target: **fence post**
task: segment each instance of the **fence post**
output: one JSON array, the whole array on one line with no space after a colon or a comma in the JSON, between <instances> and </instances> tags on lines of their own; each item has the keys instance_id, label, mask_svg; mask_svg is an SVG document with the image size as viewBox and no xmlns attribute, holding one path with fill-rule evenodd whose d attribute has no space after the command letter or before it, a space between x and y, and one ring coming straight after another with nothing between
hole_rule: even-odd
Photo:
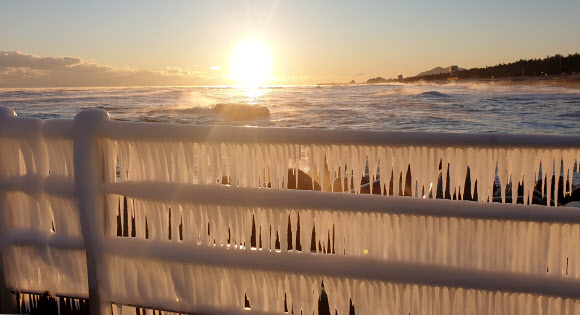
<instances>
[{"instance_id":1,"label":"fence post","mask_svg":"<svg viewBox=\"0 0 580 315\"><path fill-rule=\"evenodd\" d=\"M16 313L17 311L16 300L15 295L11 293L6 283L4 263L4 240L0 238L0 313ZM0 237L3 237L5 232L7 231L6 220L6 207L5 192L0 189ZM0 107L0 125L3 125L3 122L9 119L13 119L17 114L12 109L5 107Z\"/></svg>"},{"instance_id":2,"label":"fence post","mask_svg":"<svg viewBox=\"0 0 580 315\"><path fill-rule=\"evenodd\" d=\"M89 109L79 112L74 119L74 129L73 147L75 187L77 196L79 215L83 237L85 242L89 292L89 309L91 315L102 315L111 313L110 301L103 300L103 288L104 274L103 270L104 215L104 206L103 198L100 194L101 172L99 159L103 155L98 150L97 140L95 135L97 130L104 127L109 118L109 114L105 110L95 109Z\"/></svg>"}]
</instances>

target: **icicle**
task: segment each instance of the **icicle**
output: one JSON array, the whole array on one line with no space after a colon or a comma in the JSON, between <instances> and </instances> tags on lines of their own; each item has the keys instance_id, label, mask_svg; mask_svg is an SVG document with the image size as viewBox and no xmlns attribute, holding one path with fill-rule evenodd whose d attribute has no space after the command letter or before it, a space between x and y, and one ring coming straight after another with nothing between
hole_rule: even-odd
<instances>
[{"instance_id":1,"label":"icicle","mask_svg":"<svg viewBox=\"0 0 580 315\"><path fill-rule=\"evenodd\" d=\"M402 171L403 166L401 164L403 163L402 150L401 148L396 148L393 153L393 159L392 157L393 165L393 175L392 179L393 183L393 195L395 196L399 195L400 187L400 179L405 180L406 176L406 170L404 176L402 175L403 169ZM403 189L404 191L404 183L401 183Z\"/></svg>"},{"instance_id":2,"label":"icicle","mask_svg":"<svg viewBox=\"0 0 580 315\"><path fill-rule=\"evenodd\" d=\"M548 205L549 206L551 205L552 191L551 187L552 181L552 177L555 171L554 164L555 164L554 157L551 150L543 150L542 163L543 178L544 178L545 185L542 186L544 190L544 186L547 192L546 197ZM558 180L556 177L556 183Z\"/></svg>"},{"instance_id":3,"label":"icicle","mask_svg":"<svg viewBox=\"0 0 580 315\"><path fill-rule=\"evenodd\" d=\"M464 191L463 190L467 169L467 164L464 158L464 154L463 149L456 148L452 158L452 162L450 164L450 178L452 179L452 183L450 185L451 192L450 193L452 197L455 192L457 200L462 200Z\"/></svg>"},{"instance_id":4,"label":"icicle","mask_svg":"<svg viewBox=\"0 0 580 315\"><path fill-rule=\"evenodd\" d=\"M28 294L24 294L20 293L22 294L22 298L24 301L25 305L25 309L26 313L30 313L31 309L30 304L30 296Z\"/></svg>"},{"instance_id":5,"label":"icicle","mask_svg":"<svg viewBox=\"0 0 580 315\"><path fill-rule=\"evenodd\" d=\"M563 188L564 196L566 196L568 192L570 193L572 192L573 172L574 162L573 157L570 150L562 150L562 158L563 182L564 187Z\"/></svg>"},{"instance_id":6,"label":"icicle","mask_svg":"<svg viewBox=\"0 0 580 315\"><path fill-rule=\"evenodd\" d=\"M298 249L296 248L299 237L297 234L298 220L298 211L294 210L290 210L290 217L292 237L291 242L293 249L294 252Z\"/></svg>"},{"instance_id":7,"label":"icicle","mask_svg":"<svg viewBox=\"0 0 580 315\"><path fill-rule=\"evenodd\" d=\"M560 179L562 164L562 159L561 161L562 154L561 150L557 149L553 149L555 150L552 150L552 159L554 159L555 166L554 171L554 176L555 180L554 185L554 204L557 208L558 202L559 180ZM564 187L561 188L563 189L565 193L565 191ZM565 185L565 180L563 184Z\"/></svg>"}]
</instances>

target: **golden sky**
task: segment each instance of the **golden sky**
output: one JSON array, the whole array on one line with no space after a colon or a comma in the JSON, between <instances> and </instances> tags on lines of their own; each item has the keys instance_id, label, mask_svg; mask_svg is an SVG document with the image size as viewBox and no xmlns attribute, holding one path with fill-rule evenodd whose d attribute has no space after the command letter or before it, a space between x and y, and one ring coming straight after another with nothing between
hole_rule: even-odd
<instances>
[{"instance_id":1,"label":"golden sky","mask_svg":"<svg viewBox=\"0 0 580 315\"><path fill-rule=\"evenodd\" d=\"M196 85L235 84L248 81L270 84L313 84L323 82L361 82L376 76L388 78L401 74L411 76L438 66L458 65L464 68L479 67L529 58L541 58L558 53L565 54L580 52L580 20L576 16L580 9L580 0L526 1L426 1L196 1L6 1L0 2L0 75L0 86L108 85ZM242 58L235 53L243 42L255 42ZM268 75L258 75L251 70L263 71L267 68Z\"/></svg>"}]
</instances>

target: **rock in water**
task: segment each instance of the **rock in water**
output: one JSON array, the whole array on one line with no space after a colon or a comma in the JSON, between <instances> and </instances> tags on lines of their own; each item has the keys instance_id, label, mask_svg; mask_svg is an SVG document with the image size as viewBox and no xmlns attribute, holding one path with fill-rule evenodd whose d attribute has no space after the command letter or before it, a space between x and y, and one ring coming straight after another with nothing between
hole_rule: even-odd
<instances>
[{"instance_id":1,"label":"rock in water","mask_svg":"<svg viewBox=\"0 0 580 315\"><path fill-rule=\"evenodd\" d=\"M343 192L347 190L348 184L348 177L342 177L343 181L341 185L341 179L342 178L339 177L335 178L332 187L329 183L327 186L326 191L341 192ZM369 183L369 179L370 177L368 173L365 173L361 179L361 189L364 185ZM354 180L351 176L350 181L350 183L351 191L354 187ZM376 178L376 179L380 179L380 177L377 173Z\"/></svg>"},{"instance_id":2,"label":"rock in water","mask_svg":"<svg viewBox=\"0 0 580 315\"><path fill-rule=\"evenodd\" d=\"M319 183L315 181L313 181L312 177L307 174L301 170L295 170L290 168L288 171L288 185L287 189L308 190L314 190L321 191L321 187ZM221 183L223 185L231 185L230 178L226 176L222 176ZM271 183L266 183L268 184L264 184L265 187L271 188ZM296 173L298 176L298 182L296 177Z\"/></svg>"},{"instance_id":3,"label":"rock in water","mask_svg":"<svg viewBox=\"0 0 580 315\"><path fill-rule=\"evenodd\" d=\"M374 180L372 184L372 194L376 194L380 195L381 193L381 189L380 180ZM370 194L370 189L371 185L370 183L366 183L366 184L361 185L360 192L362 194ZM383 192L384 195L387 192Z\"/></svg>"},{"instance_id":4,"label":"rock in water","mask_svg":"<svg viewBox=\"0 0 580 315\"><path fill-rule=\"evenodd\" d=\"M288 169L288 189L309 190L314 190L321 191L321 185L315 181L313 181L312 177L307 174L301 170L297 169L295 174L294 169ZM298 183L296 180L296 174L298 177Z\"/></svg>"},{"instance_id":5,"label":"rock in water","mask_svg":"<svg viewBox=\"0 0 580 315\"><path fill-rule=\"evenodd\" d=\"M580 208L580 201L572 201L574 202L570 202L564 205L564 207L573 207Z\"/></svg>"},{"instance_id":6,"label":"rock in water","mask_svg":"<svg viewBox=\"0 0 580 315\"><path fill-rule=\"evenodd\" d=\"M536 191L532 197L531 204L542 205L547 205L547 200L542 198L538 197ZM505 199L505 203L507 204L511 204L513 200L512 195L506 195ZM491 200L494 202L499 203L503 202L500 196L496 196ZM524 198L523 196L518 196L516 202L518 204L523 204ZM555 206L554 201L555 200L551 200L551 203L550 201L551 206Z\"/></svg>"},{"instance_id":7,"label":"rock in water","mask_svg":"<svg viewBox=\"0 0 580 315\"><path fill-rule=\"evenodd\" d=\"M573 202L579 202L580 200L580 187L573 187L571 193L566 195L561 201L562 204Z\"/></svg>"},{"instance_id":8,"label":"rock in water","mask_svg":"<svg viewBox=\"0 0 580 315\"><path fill-rule=\"evenodd\" d=\"M571 191L567 191L569 185L565 185L563 176L560 175L558 185L558 203L562 204L566 204L575 201L580 201L580 189L575 187L571 187ZM551 198L554 198L555 194L554 192L555 188L555 176L552 176L551 185ZM542 192L542 182L543 178L536 182L535 189ZM543 194L546 195L548 191L546 185L544 185Z\"/></svg>"}]
</instances>

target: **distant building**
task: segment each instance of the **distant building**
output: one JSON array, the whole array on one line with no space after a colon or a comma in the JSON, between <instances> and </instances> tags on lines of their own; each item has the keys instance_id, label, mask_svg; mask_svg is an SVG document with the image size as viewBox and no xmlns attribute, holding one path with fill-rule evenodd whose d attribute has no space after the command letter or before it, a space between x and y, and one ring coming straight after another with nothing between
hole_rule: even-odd
<instances>
[{"instance_id":1,"label":"distant building","mask_svg":"<svg viewBox=\"0 0 580 315\"><path fill-rule=\"evenodd\" d=\"M403 75L401 74L398 75L398 80L403 80Z\"/></svg>"},{"instance_id":2,"label":"distant building","mask_svg":"<svg viewBox=\"0 0 580 315\"><path fill-rule=\"evenodd\" d=\"M457 76L457 75L459 71L459 67L455 65L456 66L450 66L449 69L449 74L452 76Z\"/></svg>"}]
</instances>

